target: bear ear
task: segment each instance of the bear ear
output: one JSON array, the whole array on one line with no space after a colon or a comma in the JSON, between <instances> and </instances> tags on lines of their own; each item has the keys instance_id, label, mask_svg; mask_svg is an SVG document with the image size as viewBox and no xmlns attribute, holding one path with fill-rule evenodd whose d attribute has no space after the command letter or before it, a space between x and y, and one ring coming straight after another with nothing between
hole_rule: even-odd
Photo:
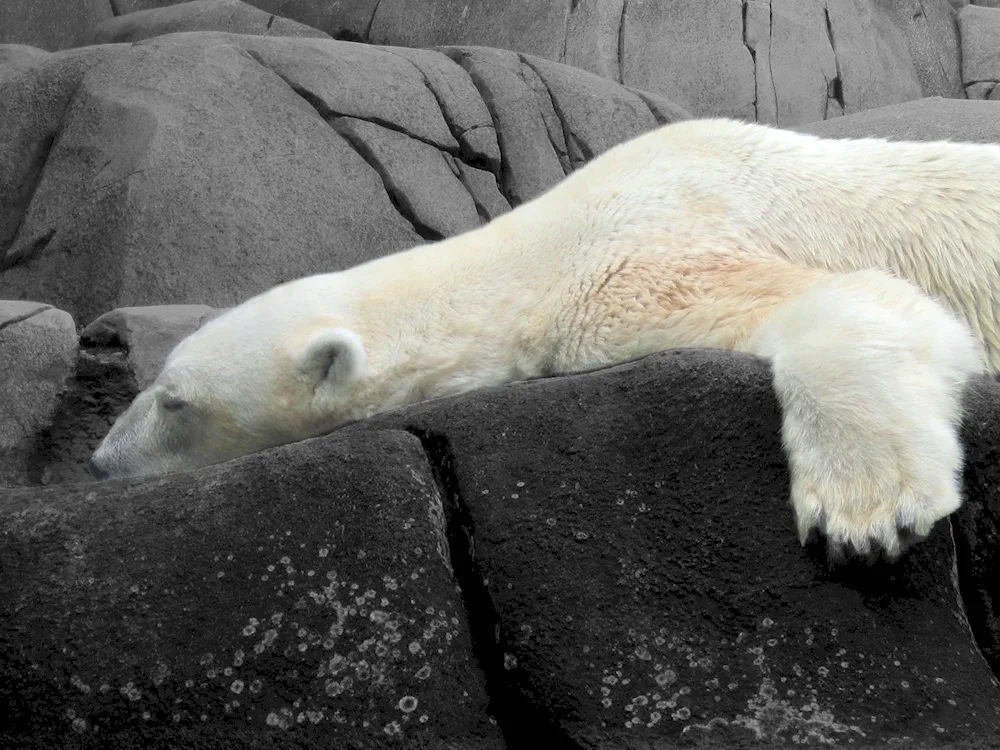
<instances>
[{"instance_id":1,"label":"bear ear","mask_svg":"<svg viewBox=\"0 0 1000 750\"><path fill-rule=\"evenodd\" d=\"M365 352L360 338L350 330L342 328L331 328L320 331L312 336L297 358L297 365L300 372L311 386L314 391L326 385L338 385L350 383L358 379L363 374L365 359Z\"/></svg>"}]
</instances>

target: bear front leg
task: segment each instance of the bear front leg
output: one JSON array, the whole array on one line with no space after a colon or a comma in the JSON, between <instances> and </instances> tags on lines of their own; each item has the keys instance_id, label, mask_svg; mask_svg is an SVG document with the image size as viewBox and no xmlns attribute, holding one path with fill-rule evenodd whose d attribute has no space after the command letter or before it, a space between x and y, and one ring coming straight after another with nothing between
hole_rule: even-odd
<instances>
[{"instance_id":1,"label":"bear front leg","mask_svg":"<svg viewBox=\"0 0 1000 750\"><path fill-rule=\"evenodd\" d=\"M880 546L893 558L901 552L901 534L927 535L935 522L959 508L962 449L958 439L963 385L972 374L983 370L979 346L965 325L948 310L909 283L877 270L825 275L805 291L775 306L751 335L746 349L771 360L776 393L783 408L782 438L791 471L791 494L800 540L804 543L814 527L824 533L834 553L847 546L862 554Z\"/></svg>"}]
</instances>

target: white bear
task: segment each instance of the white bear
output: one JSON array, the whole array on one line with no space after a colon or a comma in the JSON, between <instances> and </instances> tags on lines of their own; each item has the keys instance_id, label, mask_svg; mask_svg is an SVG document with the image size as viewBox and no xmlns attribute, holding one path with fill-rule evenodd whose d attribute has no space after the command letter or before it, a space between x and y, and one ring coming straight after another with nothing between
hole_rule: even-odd
<instances>
[{"instance_id":1,"label":"white bear","mask_svg":"<svg viewBox=\"0 0 1000 750\"><path fill-rule=\"evenodd\" d=\"M941 143L892 143L879 140L830 140L724 119L672 124L613 148L540 197L467 234L375 260L342 272L313 276L278 286L213 320L175 347L157 380L121 416L91 459L92 473L103 478L153 474L192 468L315 435L390 408L513 380L591 369L673 347L719 347L769 357L784 417L783 442L791 466L791 500L802 539L818 527L832 544L899 553L901 530L925 536L934 522L958 508L962 452L957 436L962 386L973 373L1000 368L1000 146Z\"/></svg>"}]
</instances>

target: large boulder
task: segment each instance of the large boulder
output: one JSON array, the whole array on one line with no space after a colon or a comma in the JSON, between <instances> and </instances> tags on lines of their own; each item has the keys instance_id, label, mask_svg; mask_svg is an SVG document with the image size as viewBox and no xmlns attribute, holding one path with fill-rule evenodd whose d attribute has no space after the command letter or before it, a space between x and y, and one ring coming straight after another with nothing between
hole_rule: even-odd
<instances>
[{"instance_id":1,"label":"large boulder","mask_svg":"<svg viewBox=\"0 0 1000 750\"><path fill-rule=\"evenodd\" d=\"M711 0L687 0L683 2L634 2L627 0L558 1L541 3L470 2L451 0L251 0L256 7L308 24L340 38L411 47L466 45L495 47L574 65L623 84L665 96L698 116L725 115L788 126L930 95L962 97L959 39L954 10L947 0ZM163 5L165 0L116 0L120 13Z\"/></svg>"},{"instance_id":2,"label":"large boulder","mask_svg":"<svg viewBox=\"0 0 1000 750\"><path fill-rule=\"evenodd\" d=\"M799 547L787 498L789 476L780 443L780 414L765 361L711 350L671 351L604 371L512 384L397 410L318 438L202 470L153 479L0 492L0 639L10 656L0 663L0 696L10 708L0 741L63 747L73 737L106 738L107 746L279 747L359 746L498 747L489 719L495 719L507 747L725 748L805 743L861 747L989 746L1000 730L1000 689L979 648L1000 633L984 601L996 592L996 454L1000 385L986 378L970 385L963 437L969 458L960 524L976 519L974 539L944 521L897 563L827 563L823 543Z\"/></svg>"},{"instance_id":3,"label":"large boulder","mask_svg":"<svg viewBox=\"0 0 1000 750\"><path fill-rule=\"evenodd\" d=\"M2 747L231 748L428 747L503 750L501 734L488 715L486 681L475 655L466 610L451 567L442 498L419 441L406 433L388 432L290 446L203 471L144 482L77 485L29 491L0 490L0 696L6 709L0 740Z\"/></svg>"},{"instance_id":4,"label":"large boulder","mask_svg":"<svg viewBox=\"0 0 1000 750\"><path fill-rule=\"evenodd\" d=\"M1000 106L999 102L954 100L935 97L898 105L877 108L843 118L805 124L795 129L830 138L853 138L874 137L896 140L926 141L941 140L994 144L1000 144Z\"/></svg>"},{"instance_id":5,"label":"large boulder","mask_svg":"<svg viewBox=\"0 0 1000 750\"><path fill-rule=\"evenodd\" d=\"M163 36L129 45L102 45L45 56L23 56L0 71L0 98L7 106L0 128L0 214L0 297L46 300L87 321L116 306L202 303L223 308L290 278L349 267L366 260L473 228L547 189L585 161L624 139L687 114L664 98L637 92L577 69L510 52L461 48L436 51L384 48L330 40L260 37L203 32Z\"/></svg>"},{"instance_id":6,"label":"large boulder","mask_svg":"<svg viewBox=\"0 0 1000 750\"><path fill-rule=\"evenodd\" d=\"M304 24L268 13L238 0L194 0L119 16L101 23L92 30L89 40L91 44L102 44L119 42L133 42L165 34L188 31L222 31L231 33L276 36L330 38L327 34Z\"/></svg>"},{"instance_id":7,"label":"large boulder","mask_svg":"<svg viewBox=\"0 0 1000 750\"><path fill-rule=\"evenodd\" d=\"M857 744L879 748L894 741L924 745L993 737L1000 728L1000 687L977 647L954 575L956 554L948 521L897 564L827 566L822 545L799 547L787 499L788 475L780 444L780 416L765 363L749 356L702 350L669 352L616 368L567 378L537 380L421 405L347 428L348 434L398 427L420 436L474 539L476 569L484 580L500 638L494 659L503 660L509 700L523 715L532 710L551 738L566 737L583 746L631 747L630 742L662 737L660 748L695 742L700 747L731 747L746 741ZM970 412L965 435L973 458L995 450L995 408ZM1000 501L998 485L971 465L966 486L966 513L987 512ZM1000 403L1000 386L987 378L973 384L971 404ZM996 557L996 536L986 536L981 544ZM976 627L998 634L995 621L978 621Z\"/></svg>"}]
</instances>

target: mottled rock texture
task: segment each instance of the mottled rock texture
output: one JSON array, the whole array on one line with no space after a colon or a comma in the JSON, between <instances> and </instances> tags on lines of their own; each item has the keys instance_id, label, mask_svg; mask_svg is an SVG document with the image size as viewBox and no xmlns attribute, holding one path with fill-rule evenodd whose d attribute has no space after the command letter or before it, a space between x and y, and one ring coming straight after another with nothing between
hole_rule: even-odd
<instances>
[{"instance_id":1,"label":"mottled rock texture","mask_svg":"<svg viewBox=\"0 0 1000 750\"><path fill-rule=\"evenodd\" d=\"M687 349L588 374L518 383L399 410L318 438L198 471L150 480L1 491L0 640L17 646L0 665L0 695L14 711L5 742L111 737L121 746L185 742L201 747L319 747L320 737L380 748L413 737L411 746L527 747L529 742L569 747L640 748L772 746L803 741L886 748L891 740L917 748L989 740L1000 730L1000 689L977 643L996 643L996 621L978 617L997 590L991 571L998 497L995 463L1000 388L992 381L973 382L968 397L966 507L896 564L827 564L824 545L798 546L787 501L787 470L779 439L780 416L766 363L745 355Z\"/></svg>"},{"instance_id":2,"label":"mottled rock texture","mask_svg":"<svg viewBox=\"0 0 1000 750\"><path fill-rule=\"evenodd\" d=\"M429 747L503 748L501 733L488 716L486 682L473 652L467 616L451 569L441 496L418 439L399 431L296 445L199 472L141 483L63 486L41 491L0 490L0 644L0 689L6 709L0 745L50 747Z\"/></svg>"}]
</instances>

